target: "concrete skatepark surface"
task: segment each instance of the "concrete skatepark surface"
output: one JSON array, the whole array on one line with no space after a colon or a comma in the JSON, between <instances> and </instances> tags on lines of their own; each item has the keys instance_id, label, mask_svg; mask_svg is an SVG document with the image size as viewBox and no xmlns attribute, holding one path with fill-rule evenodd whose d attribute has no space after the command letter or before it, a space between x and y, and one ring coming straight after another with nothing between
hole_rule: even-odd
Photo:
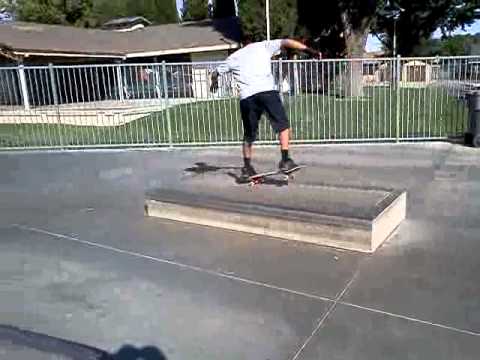
<instances>
[{"instance_id":1,"label":"concrete skatepark surface","mask_svg":"<svg viewBox=\"0 0 480 360\"><path fill-rule=\"evenodd\" d=\"M200 161L215 167L239 167L238 148L197 150L42 153L0 153L0 324L65 340L97 349L99 353L118 354L124 346L156 348L167 359L477 359L480 352L480 258L480 163L478 150L444 143L425 144L322 146L293 148L295 160L309 164L309 176L327 183L351 186L407 189L408 193L407 219L401 225L396 235L371 255L276 240L266 237L143 217L144 193L153 188L181 186L181 178L193 175L186 170ZM25 354L36 356L43 351L0 332L0 354L10 354L9 359L24 359ZM270 169L278 160L278 149L266 147L255 151L257 169ZM272 183L272 192L283 189ZM224 177L225 184L234 178Z\"/></svg>"}]
</instances>

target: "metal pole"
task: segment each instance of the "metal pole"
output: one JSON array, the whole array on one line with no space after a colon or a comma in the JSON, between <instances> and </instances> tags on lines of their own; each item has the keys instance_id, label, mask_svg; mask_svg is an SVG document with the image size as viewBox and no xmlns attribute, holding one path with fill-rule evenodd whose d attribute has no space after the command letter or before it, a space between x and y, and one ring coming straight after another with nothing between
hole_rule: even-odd
<instances>
[{"instance_id":1,"label":"metal pole","mask_svg":"<svg viewBox=\"0 0 480 360\"><path fill-rule=\"evenodd\" d=\"M171 147L173 147L172 130L171 123L171 119L169 110L168 93L167 76L166 65L165 61L162 61L162 79L163 83L164 103L167 123L168 139L170 148Z\"/></svg>"},{"instance_id":2,"label":"metal pole","mask_svg":"<svg viewBox=\"0 0 480 360\"><path fill-rule=\"evenodd\" d=\"M397 47L396 41L397 43L396 32L396 24L397 20L395 17L394 21L394 25L393 38L393 57L396 57L397 53L396 47Z\"/></svg>"},{"instance_id":3,"label":"metal pole","mask_svg":"<svg viewBox=\"0 0 480 360\"><path fill-rule=\"evenodd\" d=\"M396 87L396 122L396 142L398 143L400 139L400 110L401 106L400 101L401 99L400 94L401 70L401 57L397 55L395 67L396 69L395 79Z\"/></svg>"},{"instance_id":4,"label":"metal pole","mask_svg":"<svg viewBox=\"0 0 480 360\"><path fill-rule=\"evenodd\" d=\"M123 101L124 101L124 89L122 71L121 66L118 64L116 67L117 88L118 96L118 100Z\"/></svg>"},{"instance_id":5,"label":"metal pole","mask_svg":"<svg viewBox=\"0 0 480 360\"><path fill-rule=\"evenodd\" d=\"M61 129L61 119L59 105L59 99L58 92L55 75L55 71L52 63L48 63L50 82L52 90L52 94L54 103L56 109L58 126L58 130L59 140L60 146L63 146L63 137Z\"/></svg>"},{"instance_id":6,"label":"metal pole","mask_svg":"<svg viewBox=\"0 0 480 360\"><path fill-rule=\"evenodd\" d=\"M269 6L269 0L266 0L266 15L265 13L266 18L267 36L267 41L271 40L270 39L270 27Z\"/></svg>"},{"instance_id":7,"label":"metal pole","mask_svg":"<svg viewBox=\"0 0 480 360\"><path fill-rule=\"evenodd\" d=\"M240 16L239 15L238 4L238 0L234 0L235 14L236 17Z\"/></svg>"},{"instance_id":8,"label":"metal pole","mask_svg":"<svg viewBox=\"0 0 480 360\"><path fill-rule=\"evenodd\" d=\"M278 90L283 101L283 93L282 82L283 78L282 73L283 73L282 68L282 59L280 58L278 62Z\"/></svg>"},{"instance_id":9,"label":"metal pole","mask_svg":"<svg viewBox=\"0 0 480 360\"><path fill-rule=\"evenodd\" d=\"M52 91L53 99L55 107L56 106L60 105L59 104L57 88L56 84L54 71L52 62L51 64L50 62L48 65L49 70L49 74Z\"/></svg>"},{"instance_id":10,"label":"metal pole","mask_svg":"<svg viewBox=\"0 0 480 360\"><path fill-rule=\"evenodd\" d=\"M21 91L21 95L25 111L26 110L30 110L30 106L28 94L28 90L26 81L24 65L22 63L18 68L18 72L20 83Z\"/></svg>"}]
</instances>

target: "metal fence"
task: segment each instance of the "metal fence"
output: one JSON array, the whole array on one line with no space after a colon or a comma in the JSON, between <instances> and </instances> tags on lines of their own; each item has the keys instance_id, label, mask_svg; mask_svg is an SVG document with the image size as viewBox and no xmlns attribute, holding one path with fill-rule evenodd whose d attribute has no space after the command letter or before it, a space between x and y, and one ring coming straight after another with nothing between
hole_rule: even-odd
<instances>
[{"instance_id":1,"label":"metal fence","mask_svg":"<svg viewBox=\"0 0 480 360\"><path fill-rule=\"evenodd\" d=\"M63 148L208 145L241 143L243 134L238 104L238 88L231 74L221 76L219 89L213 93L210 89L210 75L219 63L157 63L153 64L111 64L107 65L0 67L0 148ZM272 71L291 123L293 141L297 143L383 141L399 141L421 139L443 139L463 134L467 117L466 95L469 91L480 88L480 57L399 58L365 59L331 59L316 61L274 61ZM258 138L261 143L275 143L276 137L265 119L260 125Z\"/></svg>"}]
</instances>

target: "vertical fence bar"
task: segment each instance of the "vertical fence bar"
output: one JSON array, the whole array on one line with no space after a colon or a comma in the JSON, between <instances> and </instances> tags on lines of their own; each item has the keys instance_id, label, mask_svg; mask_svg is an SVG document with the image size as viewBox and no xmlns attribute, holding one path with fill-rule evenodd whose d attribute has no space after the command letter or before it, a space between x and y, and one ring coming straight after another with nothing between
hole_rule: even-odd
<instances>
[{"instance_id":1,"label":"vertical fence bar","mask_svg":"<svg viewBox=\"0 0 480 360\"><path fill-rule=\"evenodd\" d=\"M118 100L120 101L124 101L123 81L122 73L122 69L120 65L118 65L115 67L116 71L116 80L118 96Z\"/></svg>"},{"instance_id":2,"label":"vertical fence bar","mask_svg":"<svg viewBox=\"0 0 480 360\"><path fill-rule=\"evenodd\" d=\"M170 114L169 109L169 104L167 78L166 64L165 61L162 61L162 79L163 83L164 99L164 107L166 115L167 125L168 137L169 147L173 147L172 131Z\"/></svg>"},{"instance_id":3,"label":"vertical fence bar","mask_svg":"<svg viewBox=\"0 0 480 360\"><path fill-rule=\"evenodd\" d=\"M338 74L339 64L338 66L336 61L332 63L333 71L333 121L334 129L333 138L336 139L338 138L337 127L337 118L336 114L337 114L336 110L337 100L339 93L339 89L341 89L337 83L338 78L339 78Z\"/></svg>"},{"instance_id":4,"label":"vertical fence bar","mask_svg":"<svg viewBox=\"0 0 480 360\"><path fill-rule=\"evenodd\" d=\"M26 111L30 110L30 104L28 90L27 83L25 75L25 69L23 64L20 64L18 68L18 73L20 82L21 96L24 107Z\"/></svg>"},{"instance_id":5,"label":"vertical fence bar","mask_svg":"<svg viewBox=\"0 0 480 360\"><path fill-rule=\"evenodd\" d=\"M398 55L395 62L395 79L396 107L396 142L398 143L400 139L400 102L401 80L401 57L402 56Z\"/></svg>"},{"instance_id":6,"label":"vertical fence bar","mask_svg":"<svg viewBox=\"0 0 480 360\"><path fill-rule=\"evenodd\" d=\"M56 109L57 116L58 128L59 142L61 147L63 147L63 136L61 126L61 121L59 105L58 91L56 83L55 69L53 68L53 64L50 63L48 66L49 71L50 85L52 90L52 94L54 105Z\"/></svg>"},{"instance_id":7,"label":"vertical fence bar","mask_svg":"<svg viewBox=\"0 0 480 360\"><path fill-rule=\"evenodd\" d=\"M281 57L278 61L278 85L277 83L279 93L282 100L283 103L283 95L282 80L283 76L282 75L282 60Z\"/></svg>"}]
</instances>

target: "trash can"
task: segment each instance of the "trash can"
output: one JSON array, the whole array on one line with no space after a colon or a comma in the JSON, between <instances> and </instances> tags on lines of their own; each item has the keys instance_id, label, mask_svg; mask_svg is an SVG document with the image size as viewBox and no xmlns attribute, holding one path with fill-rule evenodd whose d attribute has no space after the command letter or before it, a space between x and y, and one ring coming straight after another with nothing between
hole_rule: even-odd
<instances>
[{"instance_id":1,"label":"trash can","mask_svg":"<svg viewBox=\"0 0 480 360\"><path fill-rule=\"evenodd\" d=\"M476 147L480 147L480 91L474 91L468 94L468 103L469 115L468 119L467 130L465 134L465 145L472 145Z\"/></svg>"}]
</instances>

